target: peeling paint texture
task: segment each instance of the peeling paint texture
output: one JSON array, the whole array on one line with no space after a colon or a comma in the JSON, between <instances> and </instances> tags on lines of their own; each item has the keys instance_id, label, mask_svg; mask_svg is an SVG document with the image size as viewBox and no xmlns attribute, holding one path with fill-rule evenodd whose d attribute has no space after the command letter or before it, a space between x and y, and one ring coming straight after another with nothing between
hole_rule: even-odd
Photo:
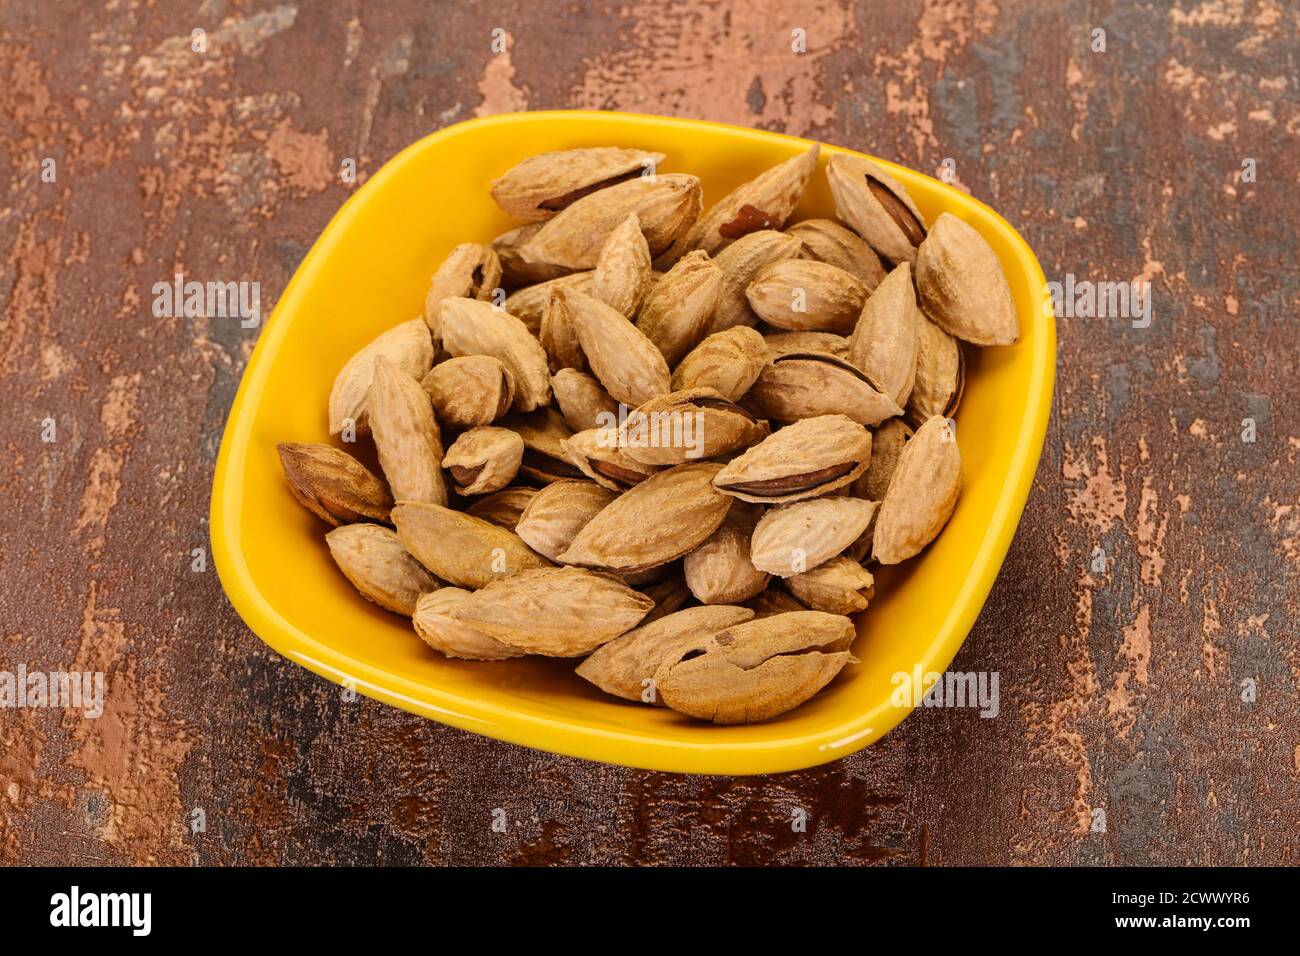
<instances>
[{"instance_id":1,"label":"peeling paint texture","mask_svg":"<svg viewBox=\"0 0 1300 956\"><path fill-rule=\"evenodd\" d=\"M0 709L0 863L451 864L731 863L952 864L1295 864L1300 814L1300 471L1295 399L1300 353L1298 7L1276 0L1180 0L1174 3L1015 2L648 2L545 4L304 4L241 0L172 4L123 0L63 13L61 5L9 3L0 17L0 390L4 403L0 528L0 668L103 670L108 688L99 721L52 709ZM223 319L154 318L152 285L175 275L260 283L265 315L316 236L354 188L338 175L348 158L362 182L400 149L433 129L481 114L577 106L691 116L821 138L952 177L1022 230L1051 278L1152 282L1152 323L1063 317L1054 417L1023 523L987 604L953 669L1000 673L1001 715L982 721L973 709L921 709L878 745L822 768L762 779L694 778L600 766L482 739L364 699L356 701L256 641L225 600L206 554L209 489L221 428L257 331Z\"/></svg>"}]
</instances>

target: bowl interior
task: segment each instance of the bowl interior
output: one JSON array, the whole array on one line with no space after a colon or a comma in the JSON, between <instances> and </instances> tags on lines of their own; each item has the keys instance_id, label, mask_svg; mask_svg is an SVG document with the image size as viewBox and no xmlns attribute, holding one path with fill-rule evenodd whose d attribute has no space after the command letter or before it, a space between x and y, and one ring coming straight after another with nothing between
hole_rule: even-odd
<instances>
[{"instance_id":1,"label":"bowl interior","mask_svg":"<svg viewBox=\"0 0 1300 956\"><path fill-rule=\"evenodd\" d=\"M213 546L223 583L240 614L264 641L317 672L398 706L463 728L540 748L622 764L678 771L736 773L785 770L830 760L872 742L900 721L910 709L890 704L896 672L943 671L973 623L1013 535L1041 449L1051 391L1055 330L1043 311L1043 276L1019 235L991 210L931 178L893 166L928 221L947 210L974 224L1002 258L1019 312L1023 339L1013 348L967 349L968 381L957 419L966 480L954 516L937 541L915 560L876 572L876 598L860 619L855 653L860 659L810 702L780 719L751 726L714 728L666 711L611 699L572 673L576 662L538 659L485 663L451 661L425 648L408 622L363 600L337 571L323 542L325 527L294 502L284 484L275 448L277 441L329 442L325 408L333 378L343 363L379 332L419 315L431 273L454 244L488 240L516 224L488 196L490 181L527 154L579 146L624 145L667 153L662 172L691 172L703 178L706 206L743 181L806 148L806 140L708 123L607 113L512 114L461 124L425 138L396 157L359 190L324 231L281 298L245 372L222 445L212 503ZM819 171L794 219L834 215L825 177ZM363 442L346 447L374 467Z\"/></svg>"}]
</instances>

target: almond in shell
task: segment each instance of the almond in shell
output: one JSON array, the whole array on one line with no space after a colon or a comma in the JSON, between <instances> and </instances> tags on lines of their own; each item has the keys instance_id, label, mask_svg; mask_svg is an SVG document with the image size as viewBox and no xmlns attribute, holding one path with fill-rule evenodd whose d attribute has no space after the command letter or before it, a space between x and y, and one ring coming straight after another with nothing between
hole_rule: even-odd
<instances>
[{"instance_id":1,"label":"almond in shell","mask_svg":"<svg viewBox=\"0 0 1300 956\"><path fill-rule=\"evenodd\" d=\"M731 499L714 489L712 482L723 466L702 462L681 465L659 472L627 491L595 516L579 533L570 546L558 559L563 562L624 572L642 570L671 561L691 551L709 537L721 524L731 505Z\"/></svg>"},{"instance_id":2,"label":"almond in shell","mask_svg":"<svg viewBox=\"0 0 1300 956\"><path fill-rule=\"evenodd\" d=\"M845 335L852 332L868 293L866 285L854 275L833 265L810 259L786 259L769 264L759 271L746 290L746 297L752 310L771 326L794 331L822 331Z\"/></svg>"},{"instance_id":3,"label":"almond in shell","mask_svg":"<svg viewBox=\"0 0 1300 956\"><path fill-rule=\"evenodd\" d=\"M786 503L819 496L848 486L867 469L871 455L871 433L861 425L842 415L828 415L797 421L779 430L726 465L715 477L714 486L725 494L747 501L765 503Z\"/></svg>"},{"instance_id":4,"label":"almond in shell","mask_svg":"<svg viewBox=\"0 0 1300 956\"><path fill-rule=\"evenodd\" d=\"M672 374L672 390L677 391L703 387L711 388L728 400L737 401L750 389L768 360L767 349L762 335L750 327L739 326L709 335L683 359Z\"/></svg>"},{"instance_id":5,"label":"almond in shell","mask_svg":"<svg viewBox=\"0 0 1300 956\"><path fill-rule=\"evenodd\" d=\"M444 456L440 433L429 395L418 382L385 356L377 356L370 396L370 422L379 462L396 500L429 503L442 505L447 503L447 490L439 464Z\"/></svg>"},{"instance_id":6,"label":"almond in shell","mask_svg":"<svg viewBox=\"0 0 1300 956\"><path fill-rule=\"evenodd\" d=\"M858 497L878 501L883 500L905 444L912 434L912 430L902 418L893 418L881 424L873 434L871 458L868 468L852 487L852 493Z\"/></svg>"},{"instance_id":7,"label":"almond in shell","mask_svg":"<svg viewBox=\"0 0 1300 956\"><path fill-rule=\"evenodd\" d=\"M915 262L918 247L926 236L926 228L920 212L904 187L878 165L863 157L837 153L827 163L827 176L838 217L855 231L882 257L893 263Z\"/></svg>"},{"instance_id":8,"label":"almond in shell","mask_svg":"<svg viewBox=\"0 0 1300 956\"><path fill-rule=\"evenodd\" d=\"M704 605L735 604L748 600L763 591L770 579L770 574L755 567L751 560L751 537L762 510L760 506L737 502L732 508L724 522L712 536L683 558L683 571L686 583L692 594Z\"/></svg>"},{"instance_id":9,"label":"almond in shell","mask_svg":"<svg viewBox=\"0 0 1300 956\"><path fill-rule=\"evenodd\" d=\"M741 607L718 605L709 607L698 607L677 611L643 624L597 649L577 667L577 674L611 695L633 701L659 703L652 678L664 661L684 648L692 646L726 628L753 619L754 611Z\"/></svg>"},{"instance_id":10,"label":"almond in shell","mask_svg":"<svg viewBox=\"0 0 1300 956\"><path fill-rule=\"evenodd\" d=\"M591 481L565 480L552 483L534 496L525 509L515 529L520 538L534 550L554 561L569 546L576 535L597 513L615 499L616 494Z\"/></svg>"},{"instance_id":11,"label":"almond in shell","mask_svg":"<svg viewBox=\"0 0 1300 956\"><path fill-rule=\"evenodd\" d=\"M661 351L669 365L674 365L701 340L715 310L722 292L724 278L721 269L702 250L685 255L656 283L646 299L637 320L637 326Z\"/></svg>"},{"instance_id":12,"label":"almond in shell","mask_svg":"<svg viewBox=\"0 0 1300 956\"><path fill-rule=\"evenodd\" d=\"M618 420L619 405L604 389L596 379L590 375L572 368L563 368L552 375L552 389L556 402L568 425L575 433L598 427L614 427Z\"/></svg>"},{"instance_id":13,"label":"almond in shell","mask_svg":"<svg viewBox=\"0 0 1300 956\"><path fill-rule=\"evenodd\" d=\"M956 439L949 420L935 416L925 422L903 449L877 517L873 541L873 557L882 564L896 564L917 554L936 537L953 513L961 487L961 460Z\"/></svg>"},{"instance_id":14,"label":"almond in shell","mask_svg":"<svg viewBox=\"0 0 1300 956\"><path fill-rule=\"evenodd\" d=\"M628 456L619 446L620 436L617 428L593 428L576 433L564 442L564 450L570 462L585 475L604 488L617 493L636 486L660 470L659 466L644 464Z\"/></svg>"},{"instance_id":15,"label":"almond in shell","mask_svg":"<svg viewBox=\"0 0 1300 956\"><path fill-rule=\"evenodd\" d=\"M516 528L518 522L528 503L539 493L539 489L529 487L515 486L478 498L469 504L466 513L512 531Z\"/></svg>"},{"instance_id":16,"label":"almond in shell","mask_svg":"<svg viewBox=\"0 0 1300 956\"><path fill-rule=\"evenodd\" d=\"M786 332L764 334L763 338L769 358L774 358L795 353L821 353L848 360L851 341L847 337L828 332L808 331L790 331Z\"/></svg>"},{"instance_id":17,"label":"almond in shell","mask_svg":"<svg viewBox=\"0 0 1300 956\"><path fill-rule=\"evenodd\" d=\"M543 153L526 158L493 182L490 193L501 209L518 218L528 220L543 220L567 208L579 199L611 186L651 174L666 157L660 153L613 147L591 147Z\"/></svg>"},{"instance_id":18,"label":"almond in shell","mask_svg":"<svg viewBox=\"0 0 1300 956\"><path fill-rule=\"evenodd\" d=\"M524 449L523 440L517 432L504 428L480 425L461 434L447 451L442 461L442 467L448 470L460 495L486 494L503 489L513 480L520 466Z\"/></svg>"},{"instance_id":19,"label":"almond in shell","mask_svg":"<svg viewBox=\"0 0 1300 956\"><path fill-rule=\"evenodd\" d=\"M864 610L874 595L874 577L860 563L842 555L830 559L813 569L786 579L785 585L802 604L812 609L838 614L852 614Z\"/></svg>"},{"instance_id":20,"label":"almond in shell","mask_svg":"<svg viewBox=\"0 0 1300 956\"><path fill-rule=\"evenodd\" d=\"M499 259L491 248L475 243L464 243L454 248L434 274L425 301L424 318L431 331L435 342L441 342L441 304L444 299L452 297L465 297L489 302L502 282L502 271Z\"/></svg>"},{"instance_id":21,"label":"almond in shell","mask_svg":"<svg viewBox=\"0 0 1300 956\"><path fill-rule=\"evenodd\" d=\"M451 358L434 366L424 377L422 384L432 401L436 417L443 427L456 430L491 424L509 411L514 399L514 381L509 369L498 359L485 355L469 355L459 358Z\"/></svg>"},{"instance_id":22,"label":"almond in shell","mask_svg":"<svg viewBox=\"0 0 1300 956\"><path fill-rule=\"evenodd\" d=\"M750 723L769 719L799 706L828 684L846 664L854 660L848 649L856 634L850 618L816 611L794 611L739 623L679 649L662 664L652 680L665 705L693 717L721 724Z\"/></svg>"},{"instance_id":23,"label":"almond in shell","mask_svg":"<svg viewBox=\"0 0 1300 956\"><path fill-rule=\"evenodd\" d=\"M653 606L653 600L610 577L576 567L527 570L491 583L451 606L450 616L506 644L530 653L558 657L585 656L601 645L636 627Z\"/></svg>"},{"instance_id":24,"label":"almond in shell","mask_svg":"<svg viewBox=\"0 0 1300 956\"><path fill-rule=\"evenodd\" d=\"M751 562L759 569L783 578L801 574L840 554L865 532L876 512L878 503L848 496L825 496L769 509L755 526L751 542Z\"/></svg>"},{"instance_id":25,"label":"almond in shell","mask_svg":"<svg viewBox=\"0 0 1300 956\"><path fill-rule=\"evenodd\" d=\"M545 315L554 293L563 289L572 289L586 293L590 293L595 272L589 270L571 274L518 289L507 298L504 304L505 310L525 324L531 334L539 336L546 350L551 354L544 327ZM572 367L585 367L575 363Z\"/></svg>"},{"instance_id":26,"label":"almond in shell","mask_svg":"<svg viewBox=\"0 0 1300 956\"><path fill-rule=\"evenodd\" d=\"M427 645L448 657L475 660L503 660L523 656L527 652L510 646L451 616L449 610L468 597L472 593L456 587L445 587L421 597L414 608L413 623L416 633Z\"/></svg>"},{"instance_id":27,"label":"almond in shell","mask_svg":"<svg viewBox=\"0 0 1300 956\"><path fill-rule=\"evenodd\" d=\"M277 448L286 481L294 498L314 515L333 526L370 520L387 522L393 501L387 486L352 456L330 445L303 443L280 443Z\"/></svg>"},{"instance_id":28,"label":"almond in shell","mask_svg":"<svg viewBox=\"0 0 1300 956\"><path fill-rule=\"evenodd\" d=\"M636 407L656 396L670 392L670 374L663 355L655 345L625 317L601 301L578 292L566 290L563 295L584 353L593 373L611 397L631 407Z\"/></svg>"},{"instance_id":29,"label":"almond in shell","mask_svg":"<svg viewBox=\"0 0 1300 956\"><path fill-rule=\"evenodd\" d=\"M651 258L635 212L631 213L613 230L602 249L595 268L592 281L592 295L628 318L636 315L651 286Z\"/></svg>"},{"instance_id":30,"label":"almond in shell","mask_svg":"<svg viewBox=\"0 0 1300 956\"><path fill-rule=\"evenodd\" d=\"M326 543L335 562L346 577L365 598L395 613L411 616L421 594L439 589L440 583L402 547L395 533L390 528L368 523L357 523L336 528L326 535Z\"/></svg>"},{"instance_id":31,"label":"almond in shell","mask_svg":"<svg viewBox=\"0 0 1300 956\"><path fill-rule=\"evenodd\" d=\"M872 290L884 279L886 271L879 257L860 236L830 219L810 219L795 224L786 229L787 233L800 239L803 245L801 256L830 264L851 273L864 283L868 291Z\"/></svg>"},{"instance_id":32,"label":"almond in shell","mask_svg":"<svg viewBox=\"0 0 1300 956\"><path fill-rule=\"evenodd\" d=\"M916 284L922 307L930 318L951 335L977 345L986 346L1015 344L1019 337L1018 320L1009 285L997 254L976 229L948 212L939 216L919 250L916 263Z\"/></svg>"},{"instance_id":33,"label":"almond in shell","mask_svg":"<svg viewBox=\"0 0 1300 956\"><path fill-rule=\"evenodd\" d=\"M710 334L737 326L754 326L758 320L747 299L746 290L764 267L772 263L797 256L802 248L797 237L771 230L761 230L744 236L720 252L714 260L724 277L723 284L718 303L704 333Z\"/></svg>"},{"instance_id":34,"label":"almond in shell","mask_svg":"<svg viewBox=\"0 0 1300 956\"><path fill-rule=\"evenodd\" d=\"M936 415L950 417L954 415L962 397L965 378L965 359L958 341L922 314L918 323L916 372L906 407L907 422L916 428L928 418Z\"/></svg>"},{"instance_id":35,"label":"almond in shell","mask_svg":"<svg viewBox=\"0 0 1300 956\"><path fill-rule=\"evenodd\" d=\"M407 551L439 578L461 587L480 588L492 582L524 570L549 566L549 562L529 549L517 535L506 529L479 518L437 505L405 502L397 504L392 513L399 540Z\"/></svg>"},{"instance_id":36,"label":"almond in shell","mask_svg":"<svg viewBox=\"0 0 1300 956\"><path fill-rule=\"evenodd\" d=\"M790 353L772 359L763 369L745 401L758 415L780 421L792 421L839 413L865 425L874 425L888 418L902 414L903 409L865 374L850 362L824 353Z\"/></svg>"},{"instance_id":37,"label":"almond in shell","mask_svg":"<svg viewBox=\"0 0 1300 956\"><path fill-rule=\"evenodd\" d=\"M892 271L867 300L857 320L850 343L849 360L875 382L900 407L906 405L915 381L918 347L922 317L916 302L909 263L904 262Z\"/></svg>"},{"instance_id":38,"label":"almond in shell","mask_svg":"<svg viewBox=\"0 0 1300 956\"><path fill-rule=\"evenodd\" d=\"M716 457L756 444L769 434L770 428L745 409L723 397L712 388L698 388L674 392L652 399L628 414L619 435L620 448L632 459L649 465L675 465L694 459Z\"/></svg>"}]
</instances>

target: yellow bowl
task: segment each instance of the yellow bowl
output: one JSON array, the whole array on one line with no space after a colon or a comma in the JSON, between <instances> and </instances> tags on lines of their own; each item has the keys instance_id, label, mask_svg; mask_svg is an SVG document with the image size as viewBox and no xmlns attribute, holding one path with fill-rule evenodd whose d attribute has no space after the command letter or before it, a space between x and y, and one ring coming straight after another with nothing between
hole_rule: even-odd
<instances>
[{"instance_id":1,"label":"yellow bowl","mask_svg":"<svg viewBox=\"0 0 1300 956\"><path fill-rule=\"evenodd\" d=\"M621 145L666 153L664 169L701 176L707 204L759 172L807 148L804 139L704 122L604 112L564 111L504 115L461 123L427 136L392 159L345 203L306 256L266 324L233 403L218 459L210 508L215 563L229 598L252 630L287 658L363 694L463 729L532 747L622 765L677 772L741 774L794 770L842 757L881 738L912 710L890 703L896 673L944 671L979 614L1016 529L1042 448L1051 402L1055 348L1055 325L1044 308L1044 277L1030 249L1008 223L984 205L931 178L884 162L908 190L929 222L945 210L973 224L996 250L1008 275L1023 334L1015 347L967 350L968 381L957 420L966 480L954 515L937 541L915 560L877 572L876 599L861 617L854 652L861 659L812 700L784 717L752 726L720 727L694 722L671 711L615 700L574 675L574 661L534 659L483 663L448 660L426 648L405 620L364 601L337 571L322 540L327 529L292 499L281 477L277 441L328 442L326 405L333 378L346 359L380 332L420 314L431 273L454 244L487 240L515 225L488 197L489 182L528 154L582 146ZM824 174L817 174L794 219L834 215Z\"/></svg>"}]
</instances>

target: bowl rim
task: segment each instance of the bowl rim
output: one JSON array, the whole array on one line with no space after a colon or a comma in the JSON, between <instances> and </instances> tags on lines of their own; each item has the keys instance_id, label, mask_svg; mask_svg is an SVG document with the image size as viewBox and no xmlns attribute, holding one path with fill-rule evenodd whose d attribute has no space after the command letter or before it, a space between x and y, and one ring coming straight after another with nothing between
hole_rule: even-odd
<instances>
[{"instance_id":1,"label":"bowl rim","mask_svg":"<svg viewBox=\"0 0 1300 956\"><path fill-rule=\"evenodd\" d=\"M759 143L780 140L809 145L822 141L710 121L610 111L551 110L496 115L463 121L430 133L401 150L354 191L323 229L285 287L248 360L226 421L215 468L210 505L210 534L215 567L228 599L253 634L276 651L324 678L401 709L466 730L537 749L622 766L681 773L743 775L801 769L844 757L880 739L910 714L914 706L892 706L873 719L871 706L852 718L814 733L772 741L715 740L707 742L644 736L633 730L591 727L531 714L427 685L358 660L312 637L281 616L262 594L240 550L239 517L243 507L242 477L248 457L255 409L265 387L277 349L290 328L285 315L295 311L328 257L370 196L378 194L414 156L474 127L552 121L599 123L630 120L682 128L722 129ZM1019 436L1008 465L1012 479L1005 482L988 520L993 533L985 535L955 601L919 663L927 671L944 671L964 642L990 592L1018 526L1042 453L1053 397L1056 350L1055 318L1046 307L1046 279L1036 258L1017 230L992 208L934 178L883 159L823 142L823 151L867 156L905 182L920 177L946 192L946 209L987 221L1003 233L1018 268L1037 281L1037 306L1030 320L1041 324L1033 342L1028 398L1017 426Z\"/></svg>"}]
</instances>

